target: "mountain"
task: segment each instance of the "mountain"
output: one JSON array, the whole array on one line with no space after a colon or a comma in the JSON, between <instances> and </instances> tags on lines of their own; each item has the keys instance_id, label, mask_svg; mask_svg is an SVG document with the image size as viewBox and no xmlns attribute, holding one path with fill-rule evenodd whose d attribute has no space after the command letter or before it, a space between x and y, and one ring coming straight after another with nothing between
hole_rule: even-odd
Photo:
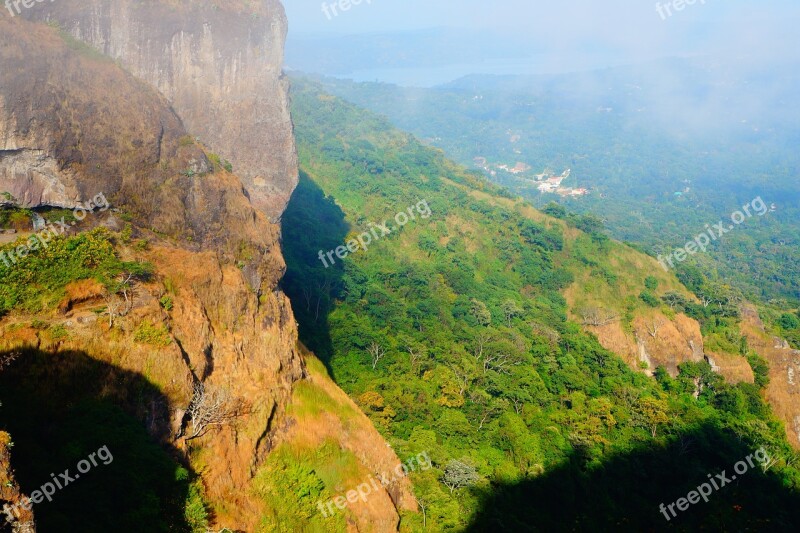
<instances>
[{"instance_id":1,"label":"mountain","mask_svg":"<svg viewBox=\"0 0 800 533\"><path fill-rule=\"evenodd\" d=\"M552 205L543 213L390 125L387 120L330 95L312 79L294 77L292 98L302 180L282 220L287 271L283 284L299 322L301 339L325 360L332 376L359 405L401 456L428 451L434 468L410 474L423 516L409 515L401 525L409 530L484 530L668 529L658 504L678 497L761 446L775 451L780 470L748 474L734 490L721 492L702 509L681 516L681 528L791 528L792 515L766 501L795 501L798 474L784 428L764 399L768 378L764 360L740 341L737 304L707 306L654 259L609 238L597 217L570 214Z\"/></svg>"},{"instance_id":2,"label":"mountain","mask_svg":"<svg viewBox=\"0 0 800 533\"><path fill-rule=\"evenodd\" d=\"M759 197L770 207L769 216L754 217L685 262L733 283L753 299L772 301L784 309L796 308L800 292L796 267L798 260L797 224L800 198L796 149L800 112L796 63L770 63L754 65L748 57L720 61L705 56L554 76L470 76L444 86L428 89L403 88L387 84L349 82L327 78L322 81L329 92L388 117L393 124L444 150L458 162L482 171L486 177L541 207L554 200L574 211L603 218L615 238L637 244L654 256L666 256L704 231ZM570 171L560 185L563 195L542 191L543 179ZM582 188L589 194L572 196Z\"/></svg>"},{"instance_id":3,"label":"mountain","mask_svg":"<svg viewBox=\"0 0 800 533\"><path fill-rule=\"evenodd\" d=\"M401 462L366 419L298 345L297 330L288 299L277 286L285 268L279 244L279 227L269 220L282 212L296 176L294 145L277 52L265 55L264 43L282 47L282 6L267 0L257 6L211 9L211 3L195 2L178 9L169 2L147 6L103 2L81 11L74 2L58 5L73 33L56 25L0 16L0 189L3 194L0 243L0 423L3 428L2 474L7 482L0 497L12 507L10 529L20 531L100 531L207 531L210 527L252 531L271 530L275 472L292 453L326 446L328 460L347 462L348 470L327 472L326 479L333 486L355 476L397 468ZM252 33L253 41L203 40L204 58L215 61L230 90L247 92L256 83L274 84L269 106L236 111L231 101L180 78L188 64L181 43L195 47L190 28L209 36L254 24L251 9L278 23L257 26L270 34ZM408 482L400 479L392 488L374 491L383 506L365 508L356 524L395 524L400 509L415 509ZM56 472L73 471L99 449L111 456L42 505L37 489ZM157 56L125 56L147 51L136 44L138 31L175 71L156 69L170 84L156 84L135 72L134 64L160 65ZM185 124L205 129L198 110L221 121L208 126L209 143L259 143L259 148L220 156ZM239 165L260 175L281 174L266 189L234 173ZM117 61L89 45L113 34L108 50L119 52ZM251 73L233 66L251 56ZM324 487L303 497L334 495ZM22 492L33 499L33 518L29 513ZM159 35L177 47L155 46ZM10 469L7 457L10 439L14 443Z\"/></svg>"},{"instance_id":4,"label":"mountain","mask_svg":"<svg viewBox=\"0 0 800 533\"><path fill-rule=\"evenodd\" d=\"M293 35L288 39L286 49L286 65L290 69L329 75L346 75L378 69L434 69L464 63L466 57L471 62L488 65L515 59L528 59L537 52L542 53L542 46L534 46L523 36L502 35L497 31L442 28L431 28L422 30L398 32L374 32L367 34L345 35Z\"/></svg>"},{"instance_id":5,"label":"mountain","mask_svg":"<svg viewBox=\"0 0 800 533\"><path fill-rule=\"evenodd\" d=\"M297 76L290 95L280 68L287 19L278 1L66 1L37 4L16 17L0 16L0 502L8 519L1 531L245 531L249 532L352 531L793 530L800 508L795 389L800 316L784 302L749 301L747 293L695 264L668 271L637 246L612 240L602 218L549 203L540 209L372 113L331 94L316 81Z\"/></svg>"}]
</instances>

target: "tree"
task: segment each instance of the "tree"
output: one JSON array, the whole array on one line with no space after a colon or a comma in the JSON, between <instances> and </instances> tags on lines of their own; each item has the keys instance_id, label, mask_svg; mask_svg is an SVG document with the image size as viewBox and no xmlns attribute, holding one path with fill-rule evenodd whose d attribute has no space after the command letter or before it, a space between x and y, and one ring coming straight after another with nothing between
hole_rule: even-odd
<instances>
[{"instance_id":1,"label":"tree","mask_svg":"<svg viewBox=\"0 0 800 533\"><path fill-rule=\"evenodd\" d=\"M0 371L4 370L4 369L12 364L19 356L19 352L13 352L1 355L0 356Z\"/></svg>"},{"instance_id":2,"label":"tree","mask_svg":"<svg viewBox=\"0 0 800 533\"><path fill-rule=\"evenodd\" d=\"M506 322L509 327L511 326L511 322L514 318L522 315L524 311L522 310L514 300L508 299L503 302L501 306Z\"/></svg>"},{"instance_id":3,"label":"tree","mask_svg":"<svg viewBox=\"0 0 800 533\"><path fill-rule=\"evenodd\" d=\"M662 295L662 300L673 310L685 308L688 302L685 297L681 294L675 291L671 291L663 296Z\"/></svg>"},{"instance_id":4,"label":"tree","mask_svg":"<svg viewBox=\"0 0 800 533\"><path fill-rule=\"evenodd\" d=\"M428 504L427 500L418 496L414 495L414 499L422 512L423 516L423 529L427 528L427 512L426 514Z\"/></svg>"},{"instance_id":5,"label":"tree","mask_svg":"<svg viewBox=\"0 0 800 533\"><path fill-rule=\"evenodd\" d=\"M416 373L415 367L417 367L422 360L426 357L425 351L421 349L416 348L412 346L407 346L407 353L409 354L412 373Z\"/></svg>"},{"instance_id":6,"label":"tree","mask_svg":"<svg viewBox=\"0 0 800 533\"><path fill-rule=\"evenodd\" d=\"M618 315L610 310L594 307L582 309L580 313L583 319L583 325L586 325L598 327L606 325L616 321L618 319Z\"/></svg>"},{"instance_id":7,"label":"tree","mask_svg":"<svg viewBox=\"0 0 800 533\"><path fill-rule=\"evenodd\" d=\"M377 365L379 361L385 357L386 353L386 349L382 347L376 342L372 342L368 349L370 355L372 360L372 369L375 370Z\"/></svg>"},{"instance_id":8,"label":"tree","mask_svg":"<svg viewBox=\"0 0 800 533\"><path fill-rule=\"evenodd\" d=\"M470 314L474 317L478 324L482 326L488 326L491 322L492 318L490 313L486 305L482 302L478 300L473 298L471 302Z\"/></svg>"},{"instance_id":9,"label":"tree","mask_svg":"<svg viewBox=\"0 0 800 533\"><path fill-rule=\"evenodd\" d=\"M667 423L671 420L668 414L669 408L666 402L652 397L645 397L640 400L638 405L639 409L641 423L651 431L651 436L655 439L658 427Z\"/></svg>"},{"instance_id":10,"label":"tree","mask_svg":"<svg viewBox=\"0 0 800 533\"><path fill-rule=\"evenodd\" d=\"M193 398L187 410L187 414L191 423L191 431L186 440L191 440L202 437L214 428L218 428L230 423L241 415L240 403L234 399L227 390L212 388L201 382L196 382L193 388Z\"/></svg>"},{"instance_id":11,"label":"tree","mask_svg":"<svg viewBox=\"0 0 800 533\"><path fill-rule=\"evenodd\" d=\"M474 485L480 478L475 468L461 461L455 460L451 460L446 467L442 479L442 483L449 488L451 493L458 489L468 486Z\"/></svg>"},{"instance_id":12,"label":"tree","mask_svg":"<svg viewBox=\"0 0 800 533\"><path fill-rule=\"evenodd\" d=\"M767 454L765 460L761 464L762 471L766 474L769 469L773 466L778 463L780 458L775 454Z\"/></svg>"},{"instance_id":13,"label":"tree","mask_svg":"<svg viewBox=\"0 0 800 533\"><path fill-rule=\"evenodd\" d=\"M115 319L121 317L127 316L133 308L133 298L136 293L134 275L130 273L122 274L121 280L115 283L113 290L105 292L103 297L106 303L106 308L104 312L109 318L109 327L112 327Z\"/></svg>"},{"instance_id":14,"label":"tree","mask_svg":"<svg viewBox=\"0 0 800 533\"><path fill-rule=\"evenodd\" d=\"M664 326L666 322L662 318L654 318L646 322L645 326L649 335L654 339L657 339L659 330Z\"/></svg>"},{"instance_id":15,"label":"tree","mask_svg":"<svg viewBox=\"0 0 800 533\"><path fill-rule=\"evenodd\" d=\"M468 368L462 368L454 364L449 366L450 367L455 377L459 387L459 395L462 397L469 387L472 381L472 375Z\"/></svg>"},{"instance_id":16,"label":"tree","mask_svg":"<svg viewBox=\"0 0 800 533\"><path fill-rule=\"evenodd\" d=\"M510 374L509 366L515 366L520 364L518 361L514 361L509 354L501 353L495 353L493 354L486 354L483 359L483 370L484 376L489 370L493 370L496 372L504 374Z\"/></svg>"},{"instance_id":17,"label":"tree","mask_svg":"<svg viewBox=\"0 0 800 533\"><path fill-rule=\"evenodd\" d=\"M477 430L482 430L485 424L493 417L505 411L508 407L508 402L503 399L494 398L483 390L479 389L470 395L471 402L479 409L478 413L479 418Z\"/></svg>"}]
</instances>

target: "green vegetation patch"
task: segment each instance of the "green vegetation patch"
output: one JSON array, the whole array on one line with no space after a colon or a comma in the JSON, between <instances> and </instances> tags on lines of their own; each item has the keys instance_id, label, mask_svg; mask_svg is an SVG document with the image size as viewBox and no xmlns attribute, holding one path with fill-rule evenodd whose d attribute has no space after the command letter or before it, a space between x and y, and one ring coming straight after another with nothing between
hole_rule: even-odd
<instances>
[{"instance_id":1,"label":"green vegetation patch","mask_svg":"<svg viewBox=\"0 0 800 533\"><path fill-rule=\"evenodd\" d=\"M70 282L86 279L95 279L109 288L114 286L116 277L125 272L131 273L143 280L152 273L152 265L120 261L115 252L112 236L107 230L100 228L71 237L56 236L46 246L28 247L27 257L17 257L16 264L8 259L8 265L0 261L0 317L14 309L34 313L54 308L64 298L64 289ZM0 254L5 252L12 253L27 242L24 238L0 247Z\"/></svg>"}]
</instances>

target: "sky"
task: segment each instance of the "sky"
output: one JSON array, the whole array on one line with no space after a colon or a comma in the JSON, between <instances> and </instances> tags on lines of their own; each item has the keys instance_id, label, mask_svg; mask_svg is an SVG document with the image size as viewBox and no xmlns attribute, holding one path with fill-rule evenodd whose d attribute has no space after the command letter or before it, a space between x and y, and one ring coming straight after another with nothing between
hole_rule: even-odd
<instances>
[{"instance_id":1,"label":"sky","mask_svg":"<svg viewBox=\"0 0 800 533\"><path fill-rule=\"evenodd\" d=\"M532 48L543 45L553 52L600 48L635 61L682 54L741 54L766 59L799 54L800 1L796 0L696 0L679 11L676 6L692 0L675 0L658 2L646 0L364 0L345 11L336 6L349 0L284 0L290 26L290 38L302 38L310 35L378 33L442 27L500 32L511 37L529 39ZM328 15L321 8L327 5Z\"/></svg>"}]
</instances>

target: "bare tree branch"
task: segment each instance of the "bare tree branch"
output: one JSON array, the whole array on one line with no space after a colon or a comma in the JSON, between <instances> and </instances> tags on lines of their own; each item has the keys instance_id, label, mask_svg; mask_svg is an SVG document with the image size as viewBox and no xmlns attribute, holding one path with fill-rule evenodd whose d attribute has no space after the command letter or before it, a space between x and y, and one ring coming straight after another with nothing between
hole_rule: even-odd
<instances>
[{"instance_id":1,"label":"bare tree branch","mask_svg":"<svg viewBox=\"0 0 800 533\"><path fill-rule=\"evenodd\" d=\"M583 325L587 325L597 327L603 326L614 322L618 320L619 315L610 310L594 307L582 309L580 313L583 319Z\"/></svg>"},{"instance_id":2,"label":"bare tree branch","mask_svg":"<svg viewBox=\"0 0 800 533\"><path fill-rule=\"evenodd\" d=\"M386 353L386 349L385 349L375 342L373 342L368 349L369 354L371 355L372 361L372 369L375 370L377 365L379 361L385 357Z\"/></svg>"},{"instance_id":3,"label":"bare tree branch","mask_svg":"<svg viewBox=\"0 0 800 533\"><path fill-rule=\"evenodd\" d=\"M664 326L666 322L663 319L659 318L657 319L653 319L645 324L646 329L652 338L657 339L659 330Z\"/></svg>"},{"instance_id":4,"label":"bare tree branch","mask_svg":"<svg viewBox=\"0 0 800 533\"><path fill-rule=\"evenodd\" d=\"M191 440L202 437L214 428L218 428L230 423L242 414L240 403L233 398L227 390L211 388L199 382L194 384L192 401L187 411L191 424L191 431L187 440Z\"/></svg>"}]
</instances>

